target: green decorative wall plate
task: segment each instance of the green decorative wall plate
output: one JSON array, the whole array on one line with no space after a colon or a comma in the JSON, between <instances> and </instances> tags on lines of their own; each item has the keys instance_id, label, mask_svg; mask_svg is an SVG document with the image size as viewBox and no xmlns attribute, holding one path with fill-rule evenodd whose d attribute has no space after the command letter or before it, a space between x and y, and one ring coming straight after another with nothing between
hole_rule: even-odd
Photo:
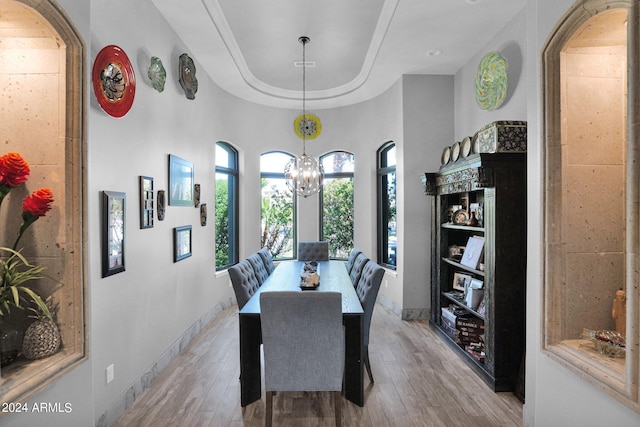
<instances>
[{"instance_id":1,"label":"green decorative wall plate","mask_svg":"<svg viewBox=\"0 0 640 427\"><path fill-rule=\"evenodd\" d=\"M508 68L507 61L499 52L490 52L482 58L479 64L475 84L476 100L481 109L488 110L492 110L502 105L506 96L508 85L508 77L507 72Z\"/></svg>"}]
</instances>

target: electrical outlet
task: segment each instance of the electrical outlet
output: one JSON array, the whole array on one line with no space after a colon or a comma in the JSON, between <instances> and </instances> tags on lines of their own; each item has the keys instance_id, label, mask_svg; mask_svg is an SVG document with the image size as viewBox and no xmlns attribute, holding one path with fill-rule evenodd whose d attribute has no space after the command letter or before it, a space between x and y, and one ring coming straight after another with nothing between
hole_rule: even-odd
<instances>
[{"instance_id":1,"label":"electrical outlet","mask_svg":"<svg viewBox=\"0 0 640 427\"><path fill-rule=\"evenodd\" d=\"M106 383L108 384L112 381L114 380L114 374L115 376L114 369L114 365L112 364L106 368Z\"/></svg>"}]
</instances>

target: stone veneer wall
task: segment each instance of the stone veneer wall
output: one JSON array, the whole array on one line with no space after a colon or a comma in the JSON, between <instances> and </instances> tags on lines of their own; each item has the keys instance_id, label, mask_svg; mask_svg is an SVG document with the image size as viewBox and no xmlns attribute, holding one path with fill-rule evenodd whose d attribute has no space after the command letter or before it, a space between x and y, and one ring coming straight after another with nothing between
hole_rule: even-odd
<instances>
[{"instance_id":1,"label":"stone veneer wall","mask_svg":"<svg viewBox=\"0 0 640 427\"><path fill-rule=\"evenodd\" d=\"M598 329L614 329L611 313L611 306L616 290L624 287L625 269L625 128L626 46L572 48L563 55L564 94L563 99L563 140L566 144L562 154L563 184L563 238L566 254L566 302L564 339L578 338L583 328Z\"/></svg>"}]
</instances>

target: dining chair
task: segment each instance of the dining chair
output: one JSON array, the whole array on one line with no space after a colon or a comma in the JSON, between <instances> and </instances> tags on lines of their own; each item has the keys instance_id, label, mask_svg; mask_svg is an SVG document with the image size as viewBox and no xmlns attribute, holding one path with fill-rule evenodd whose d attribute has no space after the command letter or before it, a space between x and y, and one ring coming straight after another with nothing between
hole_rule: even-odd
<instances>
[{"instance_id":1,"label":"dining chair","mask_svg":"<svg viewBox=\"0 0 640 427\"><path fill-rule=\"evenodd\" d=\"M369 258L363 253L359 253L356 257L352 268L349 274L352 283L355 288L358 283L364 267L369 260Z\"/></svg>"},{"instance_id":2,"label":"dining chair","mask_svg":"<svg viewBox=\"0 0 640 427\"><path fill-rule=\"evenodd\" d=\"M356 287L356 292L361 303L364 312L363 319L363 339L364 355L363 360L371 383L374 382L370 365L368 348L371 322L374 306L384 273L384 268L374 262L369 260L365 265Z\"/></svg>"},{"instance_id":3,"label":"dining chair","mask_svg":"<svg viewBox=\"0 0 640 427\"><path fill-rule=\"evenodd\" d=\"M329 261L329 247L327 241L307 241L305 242L299 242L297 250L297 259L300 261Z\"/></svg>"},{"instance_id":4,"label":"dining chair","mask_svg":"<svg viewBox=\"0 0 640 427\"><path fill-rule=\"evenodd\" d=\"M362 252L358 247L354 247L351 251L347 260L346 265L347 272L350 273L353 267L356 257Z\"/></svg>"},{"instance_id":5,"label":"dining chair","mask_svg":"<svg viewBox=\"0 0 640 427\"><path fill-rule=\"evenodd\" d=\"M273 395L275 391L283 392L306 391L331 391L333 395L336 426L342 426L342 388L345 358L345 345L342 321L342 295L338 292L320 292L282 291L260 293L260 315L263 345L266 400L266 426L272 426L273 410Z\"/></svg>"},{"instance_id":6,"label":"dining chair","mask_svg":"<svg viewBox=\"0 0 640 427\"><path fill-rule=\"evenodd\" d=\"M228 271L236 297L239 309L242 309L243 307L260 286L252 265L249 261L245 259L229 268Z\"/></svg>"},{"instance_id":7,"label":"dining chair","mask_svg":"<svg viewBox=\"0 0 640 427\"><path fill-rule=\"evenodd\" d=\"M261 286L268 277L269 273L261 256L257 253L254 253L247 258L247 260L251 265L254 271L256 277L260 286Z\"/></svg>"},{"instance_id":8,"label":"dining chair","mask_svg":"<svg viewBox=\"0 0 640 427\"><path fill-rule=\"evenodd\" d=\"M262 259L269 274L273 273L275 269L275 265L273 261L273 258L270 252L267 248L263 248L257 252Z\"/></svg>"}]
</instances>

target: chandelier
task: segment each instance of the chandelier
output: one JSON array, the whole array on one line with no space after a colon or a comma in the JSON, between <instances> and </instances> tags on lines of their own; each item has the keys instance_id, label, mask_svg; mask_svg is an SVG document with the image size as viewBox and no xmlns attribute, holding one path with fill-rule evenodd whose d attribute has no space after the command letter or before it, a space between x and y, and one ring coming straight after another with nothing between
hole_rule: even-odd
<instances>
[{"instance_id":1,"label":"chandelier","mask_svg":"<svg viewBox=\"0 0 640 427\"><path fill-rule=\"evenodd\" d=\"M303 46L303 55L302 66L303 70L302 89L303 95L302 100L303 114L294 121L294 129L299 136L303 139L303 151L301 155L291 159L285 166L284 173L288 188L297 195L305 197L318 193L322 187L324 171L321 165L317 159L306 154L306 142L307 138L311 139L317 137L321 129L320 121L314 115L306 113L306 44L310 41L309 37L301 36L298 40Z\"/></svg>"}]
</instances>

